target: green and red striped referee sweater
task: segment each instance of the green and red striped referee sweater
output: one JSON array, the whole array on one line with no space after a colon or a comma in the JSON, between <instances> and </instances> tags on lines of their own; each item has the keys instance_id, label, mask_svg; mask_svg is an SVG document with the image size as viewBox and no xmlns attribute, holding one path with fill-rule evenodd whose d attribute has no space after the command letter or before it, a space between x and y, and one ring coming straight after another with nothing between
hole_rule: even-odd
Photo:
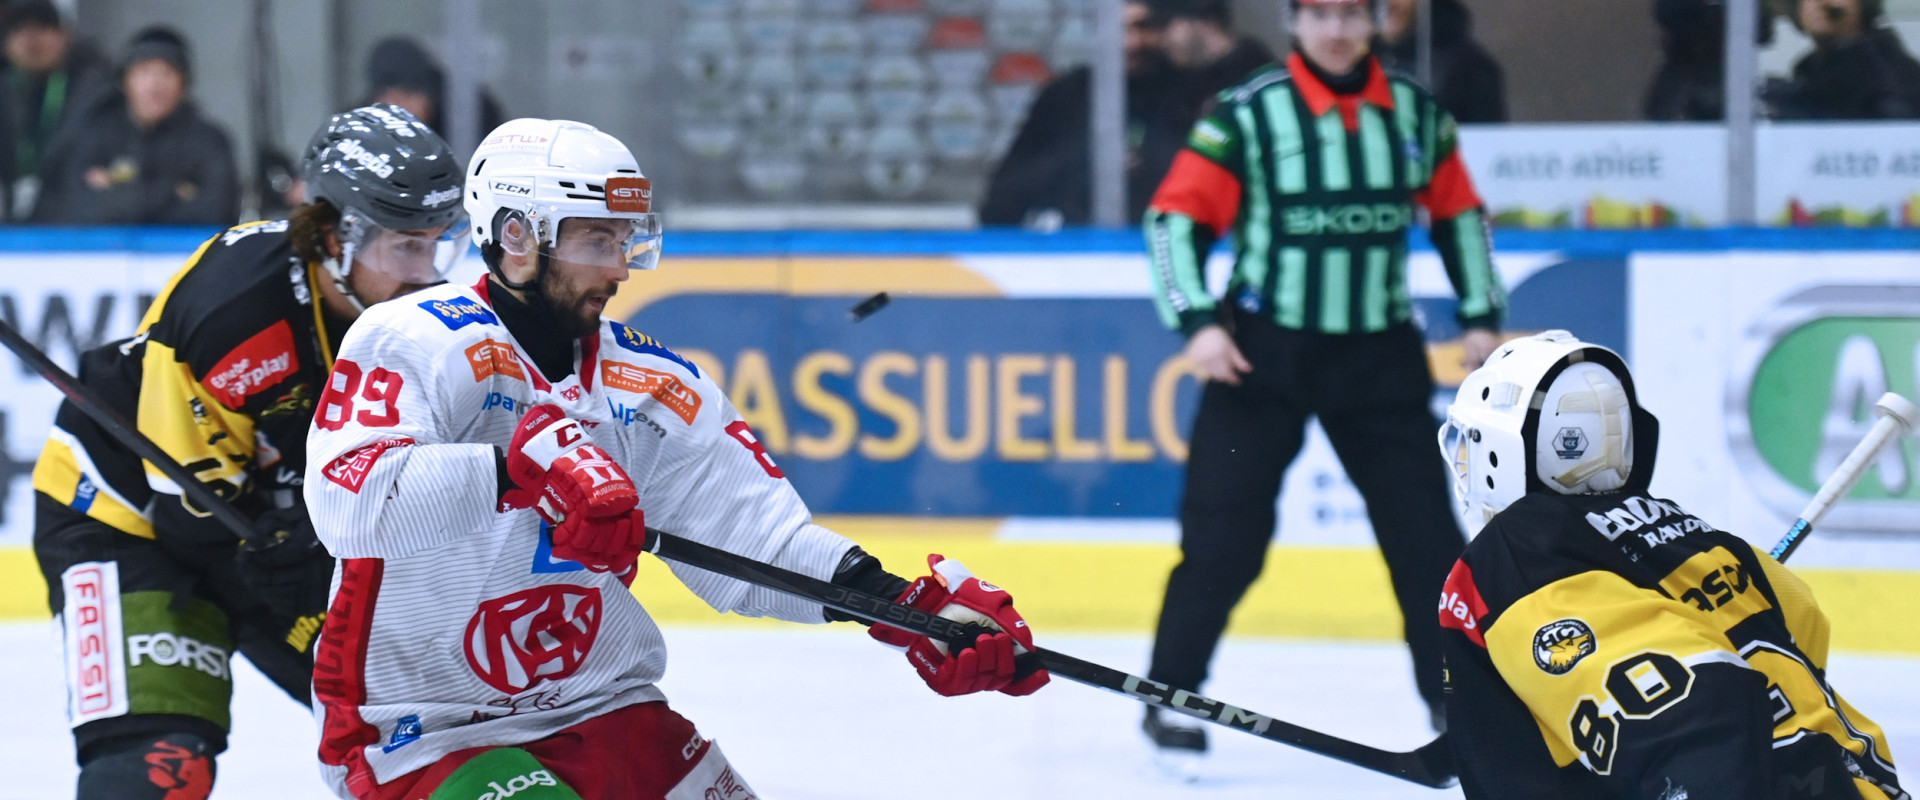
<instances>
[{"instance_id":1,"label":"green and red striped referee sweater","mask_svg":"<svg viewBox=\"0 0 1920 800\"><path fill-rule=\"evenodd\" d=\"M1486 213L1458 152L1456 123L1424 89L1369 60L1370 79L1357 94L1335 95L1296 53L1221 94L1216 109L1197 123L1151 203L1144 220L1156 306L1165 325L1186 335L1221 320L1222 302L1269 317L1283 328L1330 334L1373 333L1410 320L1412 309L1407 280L1407 231L1418 203L1430 214L1432 239L1460 301L1457 316L1463 328L1498 328L1504 317L1507 294L1492 264ZM1204 261L1216 240L1230 231L1234 235L1235 265L1223 300L1205 289Z\"/></svg>"}]
</instances>

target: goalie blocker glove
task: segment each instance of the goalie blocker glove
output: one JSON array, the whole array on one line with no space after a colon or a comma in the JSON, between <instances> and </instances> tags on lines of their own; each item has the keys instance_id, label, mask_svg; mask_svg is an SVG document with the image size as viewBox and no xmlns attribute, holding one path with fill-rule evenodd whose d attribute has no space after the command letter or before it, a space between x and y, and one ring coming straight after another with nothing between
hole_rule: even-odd
<instances>
[{"instance_id":1,"label":"goalie blocker glove","mask_svg":"<svg viewBox=\"0 0 1920 800\"><path fill-rule=\"evenodd\" d=\"M504 493L500 503L506 508L534 508L551 528L552 551L556 557L582 563L592 571L626 573L643 550L646 533L643 513L638 507L638 491L625 471L605 451L596 445L582 426L553 404L535 405L522 417L506 454L506 472L517 488Z\"/></svg>"}]
</instances>

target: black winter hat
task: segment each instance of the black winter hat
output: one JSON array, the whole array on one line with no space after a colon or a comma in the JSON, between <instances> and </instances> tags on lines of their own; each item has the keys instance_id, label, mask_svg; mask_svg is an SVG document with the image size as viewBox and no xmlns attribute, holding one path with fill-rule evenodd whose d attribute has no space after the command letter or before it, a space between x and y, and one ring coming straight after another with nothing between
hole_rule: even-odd
<instances>
[{"instance_id":1,"label":"black winter hat","mask_svg":"<svg viewBox=\"0 0 1920 800\"><path fill-rule=\"evenodd\" d=\"M392 37L379 42L370 52L366 67L366 74L370 91L376 95L384 89L397 88L426 94L438 102L444 90L445 78L444 72L432 56L421 44L407 37Z\"/></svg>"},{"instance_id":2,"label":"black winter hat","mask_svg":"<svg viewBox=\"0 0 1920 800\"><path fill-rule=\"evenodd\" d=\"M141 61L155 59L166 61L177 69L185 80L191 81L189 48L183 36L170 27L156 25L143 29L135 35L128 45L122 63L122 71Z\"/></svg>"},{"instance_id":3,"label":"black winter hat","mask_svg":"<svg viewBox=\"0 0 1920 800\"><path fill-rule=\"evenodd\" d=\"M1169 4L1167 15L1169 19L1188 19L1213 22L1223 27L1231 27L1231 10L1228 0L1178 0Z\"/></svg>"},{"instance_id":4,"label":"black winter hat","mask_svg":"<svg viewBox=\"0 0 1920 800\"><path fill-rule=\"evenodd\" d=\"M50 0L25 0L21 2L12 3L4 10L4 23L0 24L6 34L20 28L32 26L36 27L57 28L62 27L62 21L58 10Z\"/></svg>"}]
</instances>

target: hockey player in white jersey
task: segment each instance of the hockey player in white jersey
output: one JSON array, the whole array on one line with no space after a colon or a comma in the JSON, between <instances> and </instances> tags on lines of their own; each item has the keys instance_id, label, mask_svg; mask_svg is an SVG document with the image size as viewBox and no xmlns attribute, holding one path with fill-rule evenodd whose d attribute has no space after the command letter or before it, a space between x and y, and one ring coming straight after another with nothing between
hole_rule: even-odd
<instances>
[{"instance_id":1,"label":"hockey player in white jersey","mask_svg":"<svg viewBox=\"0 0 1920 800\"><path fill-rule=\"evenodd\" d=\"M994 690L1023 696L1047 683L1045 671L1016 677L1014 653L1034 643L1007 593L970 576L958 563L930 555L931 575L909 584L845 538L820 527L741 416L708 375L652 338L599 315L629 270L655 267L662 237L648 182L623 144L585 124L520 118L493 130L470 159L464 200L491 274L475 286L442 285L369 310L346 338L315 415L305 489L319 537L341 562L314 672L323 771L341 797L389 800L494 797L624 800L755 797L715 744L667 706L659 687L666 656L660 632L628 590L646 524L776 565L1000 629L955 654L919 636L876 625L874 638L906 649L909 661L932 688L947 695ZM845 617L767 589L675 565L675 575L718 611L812 623Z\"/></svg>"}]
</instances>

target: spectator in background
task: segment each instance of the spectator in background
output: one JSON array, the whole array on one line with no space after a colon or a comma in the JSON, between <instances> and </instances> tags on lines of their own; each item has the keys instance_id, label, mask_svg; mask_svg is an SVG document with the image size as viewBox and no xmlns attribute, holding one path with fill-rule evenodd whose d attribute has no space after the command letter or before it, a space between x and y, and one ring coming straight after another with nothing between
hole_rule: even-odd
<instances>
[{"instance_id":1,"label":"spectator in background","mask_svg":"<svg viewBox=\"0 0 1920 800\"><path fill-rule=\"evenodd\" d=\"M4 98L0 105L0 165L0 211L7 220L23 216L39 190L38 173L49 141L102 95L111 91L112 73L108 60L91 42L74 38L49 0L28 0L11 4L4 12Z\"/></svg>"},{"instance_id":2,"label":"spectator in background","mask_svg":"<svg viewBox=\"0 0 1920 800\"><path fill-rule=\"evenodd\" d=\"M1790 0L1789 17L1796 26L1814 41L1814 50L1794 64L1791 80L1770 83L1764 95L1771 116L1781 119L1850 120L1920 118L1920 64L1904 48L1896 34L1882 24L1883 0Z\"/></svg>"},{"instance_id":3,"label":"spectator in background","mask_svg":"<svg viewBox=\"0 0 1920 800\"><path fill-rule=\"evenodd\" d=\"M1724 118L1725 0L1654 0L1654 16L1663 31L1664 60L1648 91L1645 110L1647 119L1654 121L1718 121ZM1772 19L1774 15L1770 1L1759 4L1758 44L1765 45L1772 41Z\"/></svg>"},{"instance_id":4,"label":"spectator in background","mask_svg":"<svg viewBox=\"0 0 1920 800\"><path fill-rule=\"evenodd\" d=\"M406 109L443 137L449 135L444 114L446 107L446 77L443 69L431 53L415 40L405 37L391 37L378 43L370 53L366 67L366 78L371 92L363 106L378 103L391 103ZM475 135L485 134L506 121L499 104L483 87L480 92L480 118Z\"/></svg>"},{"instance_id":5,"label":"spectator in background","mask_svg":"<svg viewBox=\"0 0 1920 800\"><path fill-rule=\"evenodd\" d=\"M1163 40L1164 49L1172 63L1182 71L1191 108L1188 126L1212 110L1217 94L1241 83L1257 70L1275 61L1273 54L1260 40L1233 32L1228 0L1181 0L1170 5Z\"/></svg>"},{"instance_id":6,"label":"spectator in background","mask_svg":"<svg viewBox=\"0 0 1920 800\"><path fill-rule=\"evenodd\" d=\"M977 216L982 225L1023 225L1041 230L1091 222L1091 178L1090 115L1093 72L1085 65L1062 75L1042 89L1029 107L1027 118L991 178ZM1162 40L1167 18L1166 8L1140 0L1129 0L1124 9L1127 220L1140 220L1153 192L1182 145L1191 120L1182 102L1181 78L1164 53Z\"/></svg>"},{"instance_id":7,"label":"spectator in background","mask_svg":"<svg viewBox=\"0 0 1920 800\"><path fill-rule=\"evenodd\" d=\"M1471 37L1471 16L1461 0L1431 0L1433 29L1431 45L1431 76L1429 88L1439 103L1460 123L1496 123L1508 120L1504 89L1504 73L1496 59ZM1385 67L1413 77L1418 75L1418 0L1387 0L1380 45L1375 51Z\"/></svg>"},{"instance_id":8,"label":"spectator in background","mask_svg":"<svg viewBox=\"0 0 1920 800\"><path fill-rule=\"evenodd\" d=\"M230 225L238 220L238 184L233 151L226 133L202 116L188 97L190 73L187 44L177 32L157 25L143 30L130 41L120 75L120 91L101 98L70 131L57 138L48 150L43 193L29 220L54 224L167 224Z\"/></svg>"}]
</instances>

